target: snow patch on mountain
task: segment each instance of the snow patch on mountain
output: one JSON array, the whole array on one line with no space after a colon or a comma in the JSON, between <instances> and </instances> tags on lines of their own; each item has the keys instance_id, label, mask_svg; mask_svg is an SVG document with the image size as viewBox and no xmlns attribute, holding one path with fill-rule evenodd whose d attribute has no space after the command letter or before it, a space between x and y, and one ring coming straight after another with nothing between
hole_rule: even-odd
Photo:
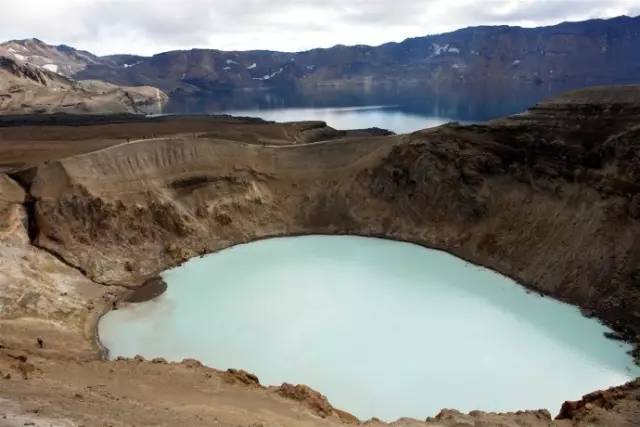
<instances>
[{"instance_id":1,"label":"snow patch on mountain","mask_svg":"<svg viewBox=\"0 0 640 427\"><path fill-rule=\"evenodd\" d=\"M58 65L49 63L42 66L42 68L43 68L54 73L57 73L59 68Z\"/></svg>"},{"instance_id":2,"label":"snow patch on mountain","mask_svg":"<svg viewBox=\"0 0 640 427\"><path fill-rule=\"evenodd\" d=\"M257 80L269 80L275 77L281 73L282 73L284 69L282 68L281 68L275 72L272 73L264 76L262 77L255 77L252 79Z\"/></svg>"},{"instance_id":3,"label":"snow patch on mountain","mask_svg":"<svg viewBox=\"0 0 640 427\"><path fill-rule=\"evenodd\" d=\"M441 45L437 43L433 43L432 42L431 47L433 50L433 54L429 55L432 56L430 57L437 56L447 53L460 53L460 49L449 44Z\"/></svg>"},{"instance_id":4,"label":"snow patch on mountain","mask_svg":"<svg viewBox=\"0 0 640 427\"><path fill-rule=\"evenodd\" d=\"M449 47L449 45L448 44L442 45L436 44L438 43L433 43L432 46L434 53L433 51L433 55L437 56L442 54L442 53L446 52Z\"/></svg>"},{"instance_id":5,"label":"snow patch on mountain","mask_svg":"<svg viewBox=\"0 0 640 427\"><path fill-rule=\"evenodd\" d=\"M451 44L440 45L437 43L432 43L433 54L430 56L438 56L447 53L451 53L458 54L460 53L460 49L456 47L449 45Z\"/></svg>"}]
</instances>

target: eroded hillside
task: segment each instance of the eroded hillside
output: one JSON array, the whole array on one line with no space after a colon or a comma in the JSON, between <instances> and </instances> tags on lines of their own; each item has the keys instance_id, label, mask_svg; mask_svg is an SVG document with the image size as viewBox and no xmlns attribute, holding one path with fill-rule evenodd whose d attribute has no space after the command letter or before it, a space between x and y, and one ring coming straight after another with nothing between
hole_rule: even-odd
<instances>
[{"instance_id":1,"label":"eroded hillside","mask_svg":"<svg viewBox=\"0 0 640 427\"><path fill-rule=\"evenodd\" d=\"M158 89L146 86L134 87L122 87L96 80L74 81L45 68L18 62L7 57L0 56L0 114L57 113L133 113L160 112L168 97Z\"/></svg>"},{"instance_id":2,"label":"eroded hillside","mask_svg":"<svg viewBox=\"0 0 640 427\"><path fill-rule=\"evenodd\" d=\"M222 373L190 363L171 364L136 361L103 362L94 337L95 318L134 288L161 271L194 256L266 236L315 233L372 235L411 241L450 252L513 277L530 288L580 306L586 314L598 316L629 341L640 343L640 157L640 87L599 88L570 94L542 103L527 113L476 126L447 125L406 135L377 136L367 132L341 133L320 124L279 124L212 119L209 129L195 131L193 122L128 141L105 143L101 149L83 154L49 151L46 164L13 168L5 181L1 254L11 268L2 270L0 325L9 333L3 336L0 370L10 373L10 389L0 388L0 396L23 405L11 407L15 417L46 417L94 426L104 419L113 425L136 424L241 425L328 425L358 421L331 407L321 396L307 389L259 387L251 376L238 372ZM396 426L433 425L632 426L640 416L637 382L566 405L558 421L543 411L502 415L478 413L467 415L446 411L427 422L400 419ZM161 129L171 118L159 122L105 125L99 132L115 132L127 125L132 135L146 125ZM104 124L69 129L66 138L80 140ZM29 158L29 132L23 132L25 160ZM56 126L39 126L43 133L55 136ZM38 415L28 415L32 406L38 406Z\"/></svg>"}]
</instances>

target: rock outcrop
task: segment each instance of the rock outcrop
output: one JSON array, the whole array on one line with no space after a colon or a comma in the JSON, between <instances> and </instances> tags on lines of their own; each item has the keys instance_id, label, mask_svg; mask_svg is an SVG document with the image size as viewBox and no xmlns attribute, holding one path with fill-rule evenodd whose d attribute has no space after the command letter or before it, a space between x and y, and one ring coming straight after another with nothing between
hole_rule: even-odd
<instances>
[{"instance_id":1,"label":"rock outcrop","mask_svg":"<svg viewBox=\"0 0 640 427\"><path fill-rule=\"evenodd\" d=\"M475 126L451 124L406 135L376 136L344 133L326 128L322 123L284 124L214 118L212 130L193 132L202 122L169 119L146 122L168 133L125 142L115 140L96 151L68 157L49 152L46 164L14 169L2 181L7 229L0 246L10 275L1 289L3 327L25 312L38 324L69 336L56 339L85 357L101 355L90 338L96 319L81 308L91 300L89 312L100 312L162 270L194 256L262 237L314 233L371 235L405 240L447 251L510 276L530 288L577 305L608 323L623 337L638 344L640 331L640 223L636 214L640 183L640 86L578 91L541 103L527 113ZM177 380L188 369L202 381L212 380L211 387L199 382L189 403L214 400L223 409L211 410L229 425L241 425L238 407L256 414L242 418L242 423L267 422L264 412L279 414L269 421L279 425L332 425L354 420L331 407L322 395L303 387L287 386L267 391L242 371L218 373L191 362L181 366L139 361L75 363L56 355L35 360L33 378L48 386L43 390L25 385L0 395L56 402L51 390L63 388L56 366L75 372L80 379L99 378L107 395L91 390L82 396L93 404L113 395L112 406L134 414L139 424L173 425L193 413L169 410L166 422L153 417L171 398L161 393L151 393L163 402L157 404L126 390L141 390L136 381L146 377L155 386ZM568 404L555 422L545 411L505 414L443 412L429 421L399 420L395 426L440 425L631 426L640 412L637 380L619 389L585 397L583 402ZM17 332L8 335L12 354L28 351L41 358L52 338L44 337L44 350L39 347L40 330L22 321L14 330L28 331L23 342ZM66 402L62 409L49 405L45 416L68 416L96 420L104 411ZM127 124L97 125L67 130L66 138L117 129ZM59 292L63 283L68 296L23 298L23 290ZM129 375L126 387L108 376ZM56 126L40 126L42 132L54 135ZM217 390L249 400L226 399ZM83 291L111 292L89 298ZM207 425L206 420L195 419L189 425ZM148 126L140 121L128 130ZM110 412L114 424L123 419ZM38 300L43 308L29 309Z\"/></svg>"},{"instance_id":2,"label":"rock outcrop","mask_svg":"<svg viewBox=\"0 0 640 427\"><path fill-rule=\"evenodd\" d=\"M629 414L623 407L631 402L640 400L640 378L634 381L621 386L601 391L597 391L586 395L580 400L575 402L571 401L565 402L557 418L559 420L572 420L573 422L598 423L603 425L620 426L635 426L640 418L640 410L636 409L634 413Z\"/></svg>"},{"instance_id":3,"label":"rock outcrop","mask_svg":"<svg viewBox=\"0 0 640 427\"><path fill-rule=\"evenodd\" d=\"M32 353L44 354L55 357L99 358L99 348L93 338L96 322L106 299L116 298L117 290L95 284L72 267L67 265L50 253L40 250L32 245L29 236L29 219L25 193L19 185L6 175L0 174L0 331L0 348L19 348Z\"/></svg>"}]
</instances>

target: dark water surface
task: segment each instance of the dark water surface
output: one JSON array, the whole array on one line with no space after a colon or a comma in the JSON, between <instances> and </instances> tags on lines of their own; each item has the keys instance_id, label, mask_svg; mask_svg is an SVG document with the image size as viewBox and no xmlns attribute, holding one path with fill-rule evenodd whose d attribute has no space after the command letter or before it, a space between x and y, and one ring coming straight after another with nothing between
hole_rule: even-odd
<instances>
[{"instance_id":1,"label":"dark water surface","mask_svg":"<svg viewBox=\"0 0 640 427\"><path fill-rule=\"evenodd\" d=\"M304 92L293 89L283 89L263 91L253 90L212 93L208 95L173 97L164 113L175 114L217 114L224 113L240 116L259 117L266 120L281 121L323 120L333 127L341 129L356 129L374 127L384 128L399 133L404 133L435 126L448 122L476 123L524 111L541 100L573 88L566 86L546 86L540 85L501 90L497 91L481 87L473 89L439 91L417 87L384 87L368 88L364 87L347 89L321 88Z\"/></svg>"}]
</instances>

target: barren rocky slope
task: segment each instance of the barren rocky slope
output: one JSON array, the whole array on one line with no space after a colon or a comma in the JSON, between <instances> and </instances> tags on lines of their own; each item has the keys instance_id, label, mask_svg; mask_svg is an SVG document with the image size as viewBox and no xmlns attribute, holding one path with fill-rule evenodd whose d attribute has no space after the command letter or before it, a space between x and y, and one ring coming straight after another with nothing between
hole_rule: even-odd
<instances>
[{"instance_id":1,"label":"barren rocky slope","mask_svg":"<svg viewBox=\"0 0 640 427\"><path fill-rule=\"evenodd\" d=\"M107 147L137 140L180 135L192 138L204 135L215 136L226 139L264 145L284 145L309 142L339 137L363 135L388 135L392 133L379 129L337 131L328 127L322 122L303 122L283 124L267 123L260 119L219 116L149 117L125 114L121 115L40 115L0 116L0 172L23 168L46 161L93 151Z\"/></svg>"},{"instance_id":2,"label":"barren rocky slope","mask_svg":"<svg viewBox=\"0 0 640 427\"><path fill-rule=\"evenodd\" d=\"M122 87L99 81L74 81L49 70L26 63L21 63L0 55L0 114L51 113L57 112L72 113L131 113L160 112L168 97L159 90L150 86L130 87Z\"/></svg>"},{"instance_id":3,"label":"barren rocky slope","mask_svg":"<svg viewBox=\"0 0 640 427\"><path fill-rule=\"evenodd\" d=\"M594 89L565 95L541 104L522 115L474 126L449 125L400 136L348 135L316 123L299 125L217 120L213 129L194 133L194 121L161 136L121 143L113 140L100 150L64 158L49 151L47 164L15 170L2 178L0 257L6 267L0 270L0 345L0 371L11 373L10 387L0 387L0 407L15 420L45 418L86 425L125 424L250 425L329 425L356 421L331 407L318 393L289 386L267 389L258 386L253 378L240 372L221 373L190 362L169 365L139 361L99 362L100 350L92 339L97 315L153 275L190 257L261 237L310 233L345 233L391 237L439 248L516 278L528 287L578 305L607 322L632 342L640 339L640 86ZM558 421L543 412L496 414L443 412L425 425L588 426L633 426L640 417L640 386L636 383L587 397L581 402L566 405ZM88 139L93 129L119 129L97 125L66 129L68 139ZM415 420L399 420L398 427L426 424ZM24 132L25 158L29 159L29 132ZM56 126L41 126L43 132L54 136ZM175 393L166 390L168 383L177 388Z\"/></svg>"},{"instance_id":4,"label":"barren rocky slope","mask_svg":"<svg viewBox=\"0 0 640 427\"><path fill-rule=\"evenodd\" d=\"M83 70L90 64L98 64L104 61L102 59L86 51L77 50L69 46L62 45L56 46L50 45L36 38L31 39L17 40L8 41L0 44L0 56L8 57L20 63L27 63L59 74L67 77L71 77L75 74Z\"/></svg>"}]
</instances>

